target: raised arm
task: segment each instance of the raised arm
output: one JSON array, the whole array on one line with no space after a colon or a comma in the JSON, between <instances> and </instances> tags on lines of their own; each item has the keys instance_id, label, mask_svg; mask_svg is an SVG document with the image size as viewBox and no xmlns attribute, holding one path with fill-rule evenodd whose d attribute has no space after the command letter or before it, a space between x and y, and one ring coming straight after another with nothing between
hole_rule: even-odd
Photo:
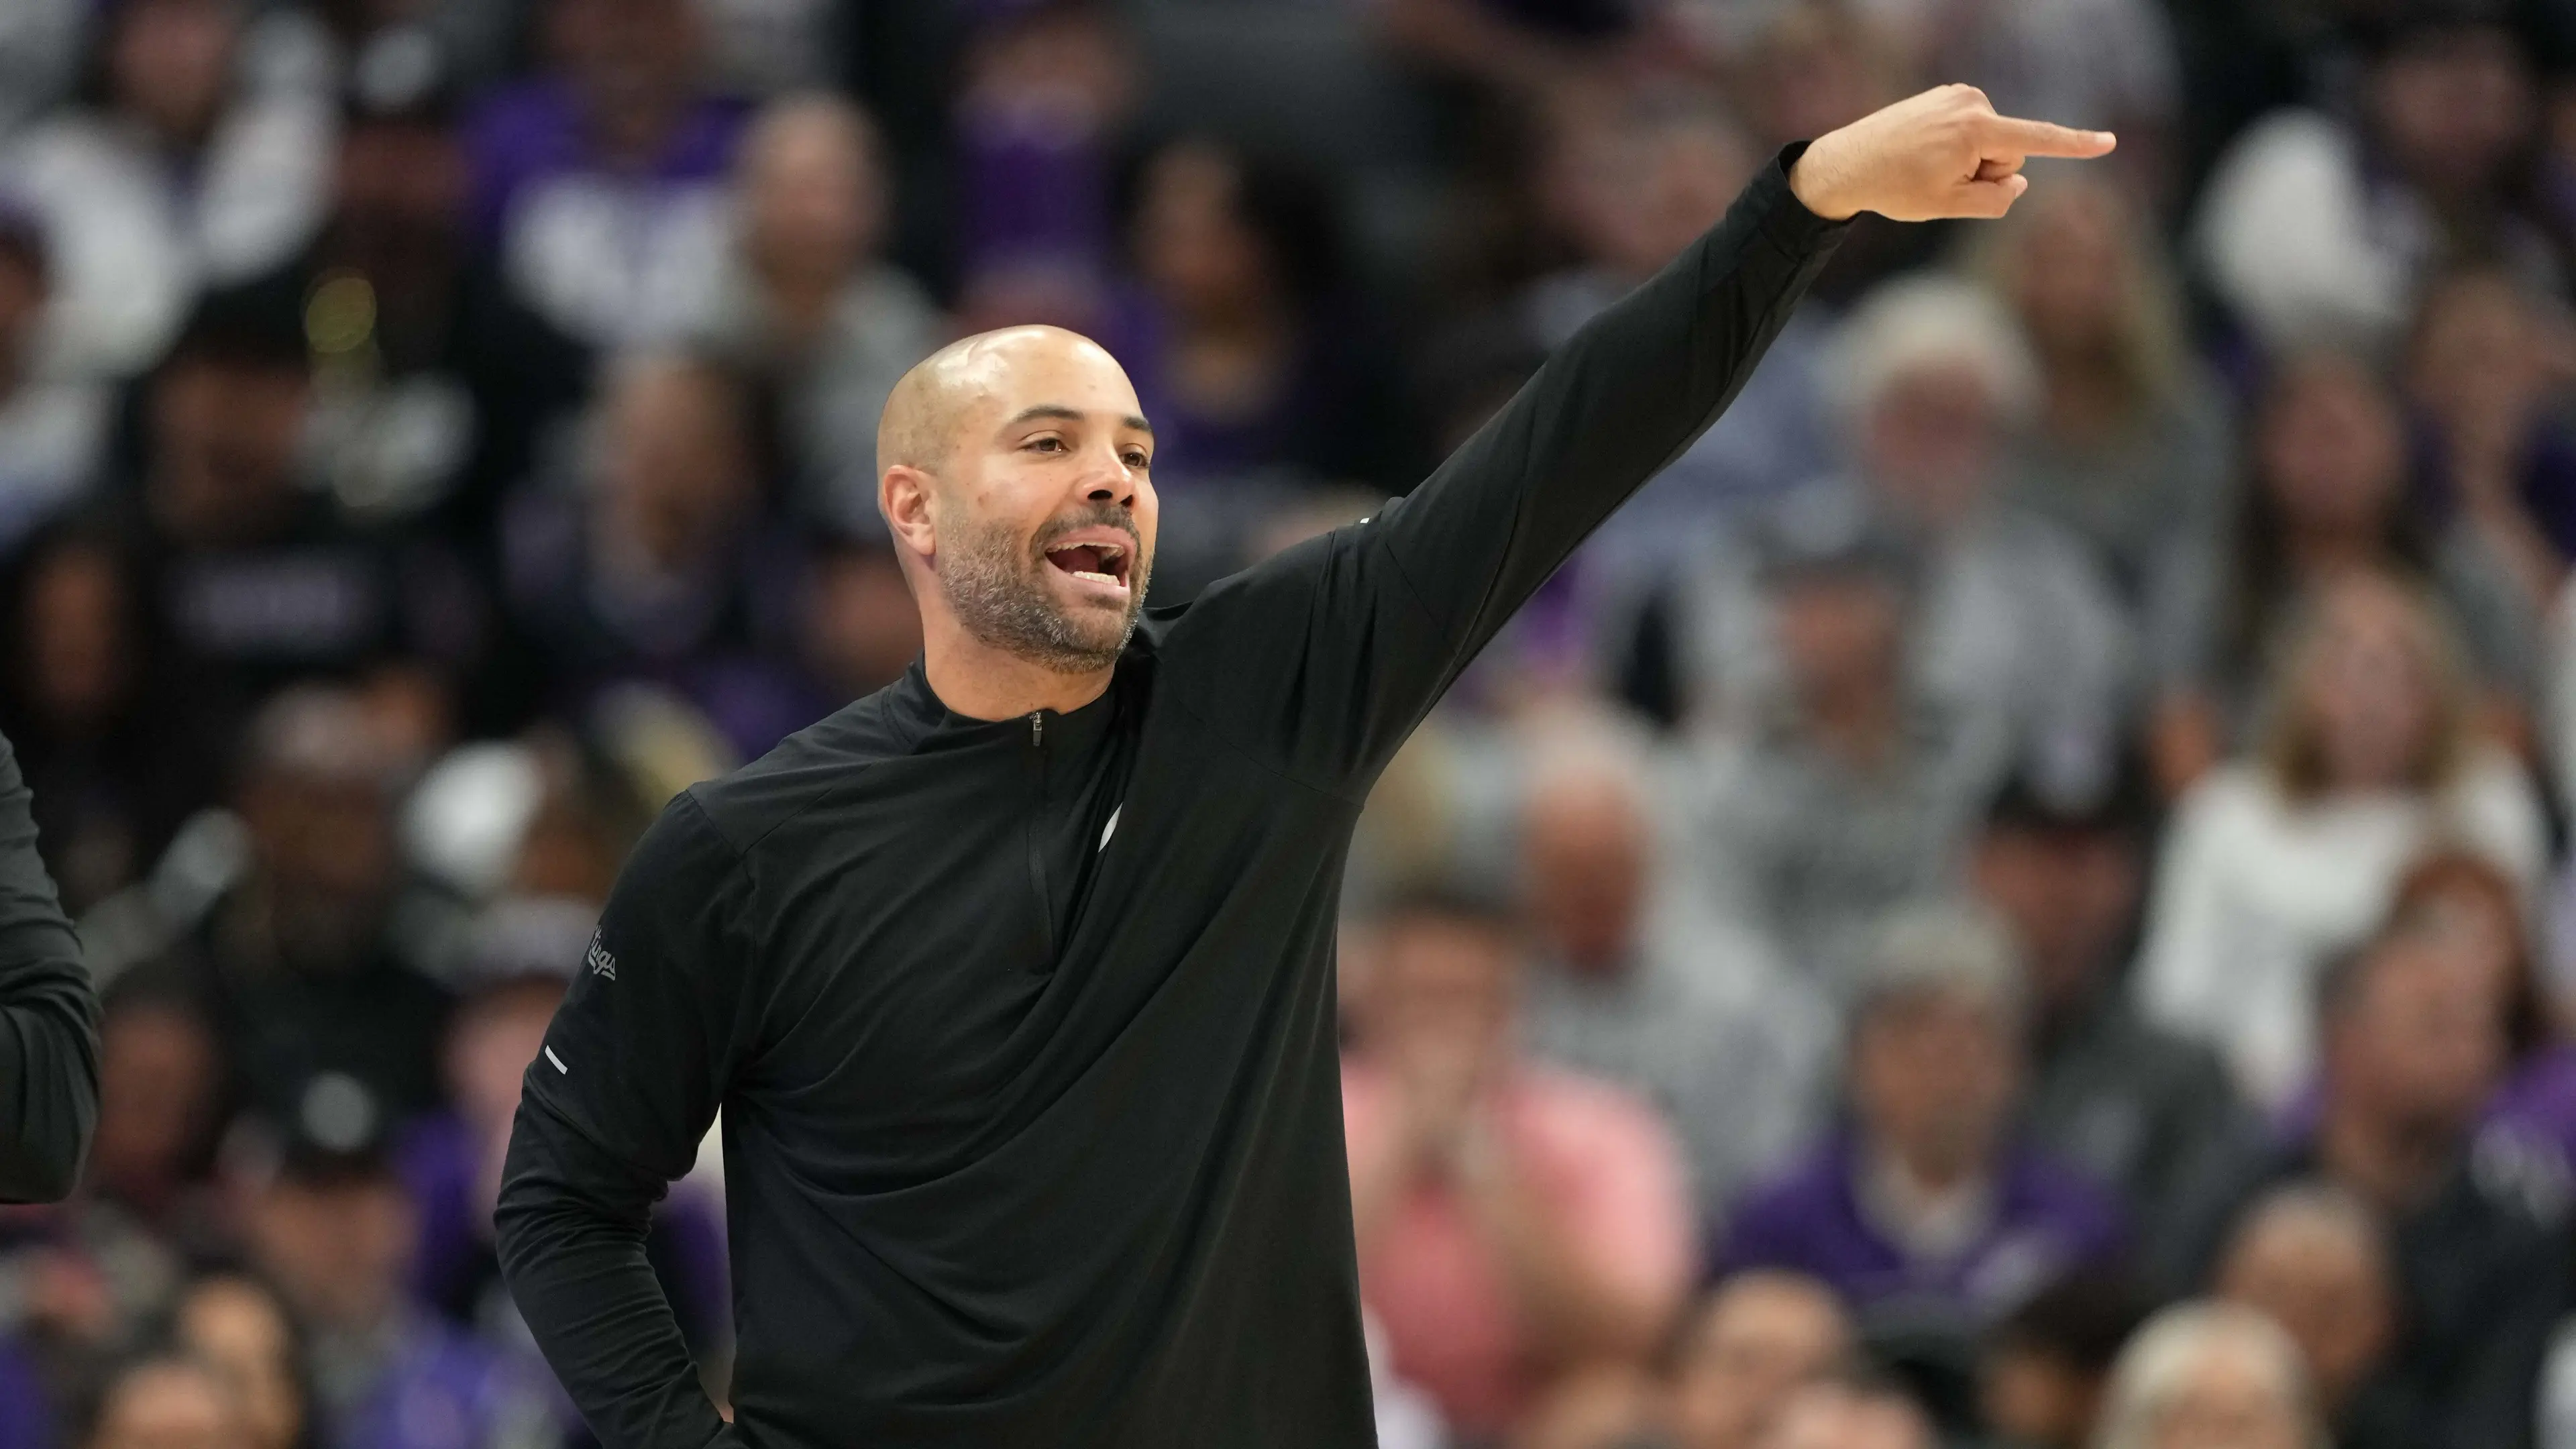
<instances>
[{"instance_id":1,"label":"raised arm","mask_svg":"<svg viewBox=\"0 0 2576 1449\"><path fill-rule=\"evenodd\" d=\"M579 975L525 1078L496 1214L500 1262L510 1290L541 1350L605 1449L694 1449L736 1442L706 1393L644 1250L649 1212L671 1182L689 1170L740 1054L742 967L747 957L733 931L749 886L737 858L693 800L684 794L644 837L621 875Z\"/></svg>"},{"instance_id":2,"label":"raised arm","mask_svg":"<svg viewBox=\"0 0 2576 1449\"><path fill-rule=\"evenodd\" d=\"M1494 418L1408 497L1212 590L1196 609L1228 626L1207 631L1224 651L1208 710L1258 728L1288 728L1289 767L1327 788L1368 777L1516 609L1614 509L1693 442L1736 395L1826 259L1844 221L1865 209L1902 220L2001 215L2027 186L2020 167L2030 155L2099 156L2111 137L1997 116L1975 89L1946 86L1883 110L1782 156L1756 177L1720 223L1656 276L1579 331Z\"/></svg>"},{"instance_id":3,"label":"raised arm","mask_svg":"<svg viewBox=\"0 0 2576 1449\"><path fill-rule=\"evenodd\" d=\"M53 1202L69 1194L85 1156L96 1120L98 1091L97 1004L76 938L37 852L30 796L8 741L0 738L0 1202Z\"/></svg>"}]
</instances>

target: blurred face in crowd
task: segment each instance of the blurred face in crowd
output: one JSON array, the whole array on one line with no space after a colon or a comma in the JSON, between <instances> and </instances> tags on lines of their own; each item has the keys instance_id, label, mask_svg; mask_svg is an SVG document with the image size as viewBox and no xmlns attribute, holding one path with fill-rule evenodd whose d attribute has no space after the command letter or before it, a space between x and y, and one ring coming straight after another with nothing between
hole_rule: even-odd
<instances>
[{"instance_id":1,"label":"blurred face in crowd","mask_svg":"<svg viewBox=\"0 0 2576 1449\"><path fill-rule=\"evenodd\" d=\"M32 360L49 290L42 266L15 245L0 244L0 397L12 390L21 372Z\"/></svg>"},{"instance_id":2,"label":"blurred face in crowd","mask_svg":"<svg viewBox=\"0 0 2576 1449\"><path fill-rule=\"evenodd\" d=\"M1422 912L1389 922L1382 937L1365 1029L1370 1048L1402 1077L1460 1084L1491 1082L1509 1062L1515 1020L1517 958L1512 940L1501 923Z\"/></svg>"},{"instance_id":3,"label":"blurred face in crowd","mask_svg":"<svg viewBox=\"0 0 2576 1449\"><path fill-rule=\"evenodd\" d=\"M1852 1349L1850 1324L1831 1292L1815 1281L1790 1274L1755 1271L1730 1279L1716 1291L1690 1331L1677 1369L1672 1410L1683 1449L1752 1449L1788 1399L1846 1358Z\"/></svg>"},{"instance_id":4,"label":"blurred face in crowd","mask_svg":"<svg viewBox=\"0 0 2576 1449\"><path fill-rule=\"evenodd\" d=\"M1636 1366L1604 1363L1577 1369L1559 1379L1522 1418L1510 1441L1511 1449L1639 1449L1663 1445L1661 1399L1656 1382Z\"/></svg>"},{"instance_id":5,"label":"blurred face in crowd","mask_svg":"<svg viewBox=\"0 0 2576 1449\"><path fill-rule=\"evenodd\" d=\"M186 546L217 547L260 539L290 512L298 497L296 467L310 404L310 380L300 368L228 357L197 355L175 359L154 385L152 396L154 462L148 487L148 503L158 523Z\"/></svg>"},{"instance_id":6,"label":"blurred face in crowd","mask_svg":"<svg viewBox=\"0 0 2576 1449\"><path fill-rule=\"evenodd\" d=\"M140 119L167 140L191 146L203 140L215 123L230 85L239 31L238 0L128 0L114 9L107 54L108 85L118 108Z\"/></svg>"},{"instance_id":7,"label":"blurred face in crowd","mask_svg":"<svg viewBox=\"0 0 2576 1449\"><path fill-rule=\"evenodd\" d=\"M2098 360L2114 354L2120 345L2134 262L2123 240L2123 228L2135 225L2117 191L2086 177L2052 175L2014 237L2008 286L2013 304L2038 352L2051 358Z\"/></svg>"},{"instance_id":8,"label":"blurred face in crowd","mask_svg":"<svg viewBox=\"0 0 2576 1449\"><path fill-rule=\"evenodd\" d=\"M584 103L603 144L620 151L653 146L693 88L702 38L696 8L690 0L552 0L545 29L550 51Z\"/></svg>"},{"instance_id":9,"label":"blurred face in crowd","mask_svg":"<svg viewBox=\"0 0 2576 1449\"><path fill-rule=\"evenodd\" d=\"M1641 102L1628 95L1584 91L1557 106L1546 178L1550 211L1587 260L1623 281L1642 281L1716 223L1759 159L1747 137L1721 114L1679 98Z\"/></svg>"},{"instance_id":10,"label":"blurred face in crowd","mask_svg":"<svg viewBox=\"0 0 2576 1449\"><path fill-rule=\"evenodd\" d=\"M1978 895L2007 921L2021 946L2043 1009L2070 1009L2090 1000L2110 968L2137 906L2143 876L2139 846L2120 830L1999 824L1981 833L1972 856L1972 879Z\"/></svg>"},{"instance_id":11,"label":"blurred face in crowd","mask_svg":"<svg viewBox=\"0 0 2576 1449\"><path fill-rule=\"evenodd\" d=\"M1525 805L1522 886L1533 930L1574 970L1615 972L1625 967L1637 933L1651 863L1652 827L1632 786L1612 769L1543 782Z\"/></svg>"},{"instance_id":12,"label":"blurred face in crowd","mask_svg":"<svg viewBox=\"0 0 2576 1449\"><path fill-rule=\"evenodd\" d=\"M2407 466L2400 421L2388 393L2357 362L2329 358L2308 361L2277 385L2258 421L2254 452L2261 483L2291 536L2376 541L2398 504Z\"/></svg>"},{"instance_id":13,"label":"blurred face in crowd","mask_svg":"<svg viewBox=\"0 0 2576 1449\"><path fill-rule=\"evenodd\" d=\"M817 286L835 283L858 267L876 248L885 223L884 185L876 136L866 117L844 101L811 99L785 102L765 113L746 142L741 162L746 250L756 268L774 278Z\"/></svg>"},{"instance_id":14,"label":"blurred face in crowd","mask_svg":"<svg viewBox=\"0 0 2576 1449\"><path fill-rule=\"evenodd\" d=\"M1897 98L1867 25L1843 7L1804 3L1791 8L1765 31L1752 62L1743 68L1759 130L1774 145L1826 134Z\"/></svg>"},{"instance_id":15,"label":"blurred face in crowd","mask_svg":"<svg viewBox=\"0 0 2576 1449\"><path fill-rule=\"evenodd\" d=\"M100 1110L89 1166L90 1180L101 1188L146 1209L159 1207L199 1158L219 1105L223 1063L212 1027L201 1014L180 1002L143 998L112 1004L101 1025Z\"/></svg>"},{"instance_id":16,"label":"blurred face in crowd","mask_svg":"<svg viewBox=\"0 0 2576 1449\"><path fill-rule=\"evenodd\" d=\"M2500 271L2478 271L2445 279L2424 302L2408 359L2406 382L2410 394L2449 431L2469 426L2489 410L2500 393L2521 406L2549 386L2551 338L2544 324L2545 308ZM2469 440L2450 438L2454 446Z\"/></svg>"},{"instance_id":17,"label":"blurred face in crowd","mask_svg":"<svg viewBox=\"0 0 2576 1449\"><path fill-rule=\"evenodd\" d=\"M728 382L703 367L680 361L646 361L621 375L608 401L605 472L602 495L606 523L656 567L677 570L724 546L752 505L755 483L740 399Z\"/></svg>"},{"instance_id":18,"label":"blurred face in crowd","mask_svg":"<svg viewBox=\"0 0 2576 1449\"><path fill-rule=\"evenodd\" d=\"M2399 170L2416 185L2443 199L2471 195L2498 185L2517 154L2530 140L2538 120L2538 94L2529 61L2509 32L2494 26L2462 26L2422 32L2379 61L2370 78L2368 99L2380 141Z\"/></svg>"},{"instance_id":19,"label":"blurred face in crowd","mask_svg":"<svg viewBox=\"0 0 2576 1449\"><path fill-rule=\"evenodd\" d=\"M2311 743L2316 771L2328 791L2388 790L2423 784L2431 775L2440 719L2433 647L2419 607L2403 590L2381 579L2357 578L2335 584L2319 602L2315 632L2294 662L2294 719Z\"/></svg>"},{"instance_id":20,"label":"blurred face in crowd","mask_svg":"<svg viewBox=\"0 0 2576 1449\"><path fill-rule=\"evenodd\" d=\"M488 988L463 1002L451 1026L445 1052L445 1079L451 1097L467 1121L488 1134L506 1134L518 1104L524 1068L539 1055L546 1030L565 992L561 982L537 979Z\"/></svg>"},{"instance_id":21,"label":"blurred face in crowd","mask_svg":"<svg viewBox=\"0 0 2576 1449\"><path fill-rule=\"evenodd\" d=\"M1070 674L1107 669L1123 649L1150 583L1159 506L1150 478L1153 436L1123 369L1098 344L1059 329L1030 327L982 335L942 350L898 386L879 436L880 501L929 629L939 627L941 613L974 640Z\"/></svg>"},{"instance_id":22,"label":"blurred face in crowd","mask_svg":"<svg viewBox=\"0 0 2576 1449\"><path fill-rule=\"evenodd\" d=\"M2352 1113L2386 1133L2434 1148L2458 1142L2474 1122L2496 1086L2506 1060L2505 1009L2497 983L2481 965L2430 943L2399 937L2376 948L2343 1008L2328 1023L2325 1038L2326 1081L2332 1111Z\"/></svg>"},{"instance_id":23,"label":"blurred face in crowd","mask_svg":"<svg viewBox=\"0 0 2576 1449\"><path fill-rule=\"evenodd\" d=\"M362 1334L379 1327L400 1301L415 1244L416 1217L400 1181L388 1170L321 1181L280 1178L259 1193L248 1216L248 1238L257 1265L308 1323L330 1332Z\"/></svg>"},{"instance_id":24,"label":"blurred face in crowd","mask_svg":"<svg viewBox=\"0 0 2576 1449\"><path fill-rule=\"evenodd\" d=\"M2298 1406L2287 1400L2280 1386L2257 1361L2222 1349L2197 1354L2146 1439L2149 1449L2312 1449Z\"/></svg>"},{"instance_id":25,"label":"blurred face in crowd","mask_svg":"<svg viewBox=\"0 0 2576 1449\"><path fill-rule=\"evenodd\" d=\"M1919 363L1889 379L1862 418L1861 439L1864 467L1879 496L1901 516L1934 530L1954 525L1973 512L1986 495L2000 452L2002 424L1997 401L1974 366L1965 364Z\"/></svg>"},{"instance_id":26,"label":"blurred face in crowd","mask_svg":"<svg viewBox=\"0 0 2576 1449\"><path fill-rule=\"evenodd\" d=\"M180 1359L156 1359L126 1372L107 1391L89 1449L257 1449L240 1404L218 1374L208 1368Z\"/></svg>"},{"instance_id":27,"label":"blurred face in crowd","mask_svg":"<svg viewBox=\"0 0 2576 1449\"><path fill-rule=\"evenodd\" d=\"M445 288L433 285L459 259L470 181L464 147L454 131L424 120L352 120L343 132L338 157L331 234L335 262L358 269L378 291L380 307L401 313L407 304L441 308L448 300Z\"/></svg>"},{"instance_id":28,"label":"blurred face in crowd","mask_svg":"<svg viewBox=\"0 0 2576 1449\"><path fill-rule=\"evenodd\" d=\"M308 1412L295 1367L296 1344L284 1308L268 1291L243 1276L214 1276L192 1285L179 1303L174 1322L175 1335L190 1354L206 1363L226 1380L240 1404L250 1433L249 1449L293 1449L302 1441Z\"/></svg>"},{"instance_id":29,"label":"blurred face in crowd","mask_svg":"<svg viewBox=\"0 0 2576 1449\"><path fill-rule=\"evenodd\" d=\"M119 562L102 548L75 540L53 550L35 564L26 587L28 693L55 729L66 734L105 727L135 680L125 581Z\"/></svg>"},{"instance_id":30,"label":"blurred face in crowd","mask_svg":"<svg viewBox=\"0 0 2576 1449\"><path fill-rule=\"evenodd\" d=\"M241 803L268 886L292 905L292 914L358 915L369 918L391 887L398 866L391 801L386 783L362 775L288 767L261 770L246 784Z\"/></svg>"},{"instance_id":31,"label":"blurred face in crowd","mask_svg":"<svg viewBox=\"0 0 2576 1449\"><path fill-rule=\"evenodd\" d=\"M1897 687L1901 677L1904 620L1902 593L1892 581L1857 572L1817 573L1782 580L1769 591L1769 611L1780 657L1793 697L1811 710L1856 700L1878 700Z\"/></svg>"},{"instance_id":32,"label":"blurred face in crowd","mask_svg":"<svg viewBox=\"0 0 2576 1449\"><path fill-rule=\"evenodd\" d=\"M2083 1449L2098 1413L2102 1389L2101 1379L2064 1355L2033 1344L2009 1343L1989 1351L1979 1366L1979 1404L1987 1426L1999 1442L2023 1449Z\"/></svg>"},{"instance_id":33,"label":"blurred face in crowd","mask_svg":"<svg viewBox=\"0 0 2576 1449\"><path fill-rule=\"evenodd\" d=\"M2287 1203L2257 1211L2239 1230L2219 1268L2216 1287L2221 1296L2261 1312L2282 1328L2299 1347L2321 1401L2331 1408L2346 1403L2379 1366L2392 1346L2396 1320L2395 1290L2383 1243L2367 1223Z\"/></svg>"},{"instance_id":34,"label":"blurred face in crowd","mask_svg":"<svg viewBox=\"0 0 2576 1449\"><path fill-rule=\"evenodd\" d=\"M1758 1441L1762 1449L1938 1449L1939 1441L1921 1409L1891 1393L1859 1393L1837 1385L1819 1384L1799 1392L1782 1410L1770 1431Z\"/></svg>"},{"instance_id":35,"label":"blurred face in crowd","mask_svg":"<svg viewBox=\"0 0 2576 1449\"><path fill-rule=\"evenodd\" d=\"M808 664L837 694L858 698L896 680L922 651L920 615L892 554L867 547L832 551L814 560L806 582L804 643Z\"/></svg>"},{"instance_id":36,"label":"blurred face in crowd","mask_svg":"<svg viewBox=\"0 0 2576 1449\"><path fill-rule=\"evenodd\" d=\"M1853 1035L1849 1076L1853 1103L1867 1137L1876 1149L1891 1154L1927 1186L1947 1186L1985 1167L1998 1147L2018 1091L2021 1061L2012 1026L1999 1006L1965 990L1922 987L1893 991L1864 1007Z\"/></svg>"},{"instance_id":37,"label":"blurred face in crowd","mask_svg":"<svg viewBox=\"0 0 2576 1449\"><path fill-rule=\"evenodd\" d=\"M1234 158L1211 144L1191 142L1173 146L1155 158L1148 168L1136 222L1136 246L1141 273L1157 295L1185 319L1214 321L1260 313L1281 303L1283 290L1277 261L1264 238L1251 226L1240 209L1242 174Z\"/></svg>"}]
</instances>

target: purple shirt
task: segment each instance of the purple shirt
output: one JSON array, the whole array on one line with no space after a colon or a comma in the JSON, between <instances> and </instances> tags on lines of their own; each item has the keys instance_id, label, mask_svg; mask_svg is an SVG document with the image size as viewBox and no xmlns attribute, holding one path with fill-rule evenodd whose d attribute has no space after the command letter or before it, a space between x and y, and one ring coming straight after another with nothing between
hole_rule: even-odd
<instances>
[{"instance_id":1,"label":"purple shirt","mask_svg":"<svg viewBox=\"0 0 2576 1449\"><path fill-rule=\"evenodd\" d=\"M2001 1167L1994 1218L1962 1254L1939 1260L1912 1257L1871 1223L1855 1191L1857 1144L1847 1131L1838 1134L1807 1159L1743 1199L1711 1260L1721 1275L1753 1267L1783 1268L1809 1274L1831 1285L1857 1309L1904 1308L1979 1324L2005 1312L2067 1269L2113 1259L2124 1247L2125 1231L2119 1210L2104 1192L2034 1151L2014 1147Z\"/></svg>"}]
</instances>

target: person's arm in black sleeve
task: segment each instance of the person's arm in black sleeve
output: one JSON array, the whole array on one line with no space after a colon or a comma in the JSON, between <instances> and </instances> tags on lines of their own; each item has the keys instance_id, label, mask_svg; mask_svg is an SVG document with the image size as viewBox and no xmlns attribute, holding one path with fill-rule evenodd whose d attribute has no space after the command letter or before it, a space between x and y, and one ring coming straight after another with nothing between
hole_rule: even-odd
<instances>
[{"instance_id":1,"label":"person's arm in black sleeve","mask_svg":"<svg viewBox=\"0 0 2576 1449\"><path fill-rule=\"evenodd\" d=\"M1612 511L1695 440L1735 396L1831 251L1843 228L1809 213L1790 191L1786 174L1801 148L1792 148L1758 174L1719 224L1652 279L1578 331L1507 405L1412 492L1369 519L1308 542L1213 590L1196 608L1272 639L1230 652L1221 694L1204 707L1275 739L1284 726L1289 764L1312 779L1336 781L1373 772L1505 621Z\"/></svg>"},{"instance_id":2,"label":"person's arm in black sleeve","mask_svg":"<svg viewBox=\"0 0 2576 1449\"><path fill-rule=\"evenodd\" d=\"M687 1172L740 1059L754 1013L744 1005L750 956L737 931L751 887L738 855L685 793L645 835L623 869L581 970L524 1081L496 1214L500 1262L510 1291L543 1353L605 1449L694 1449L735 1441L699 1382L679 1324L646 1258L648 1214L672 1181Z\"/></svg>"},{"instance_id":3,"label":"person's arm in black sleeve","mask_svg":"<svg viewBox=\"0 0 2576 1449\"><path fill-rule=\"evenodd\" d=\"M11 746L0 738L0 1202L52 1202L69 1195L87 1152L98 1112L98 1047L97 1000L74 933L37 851L31 799Z\"/></svg>"}]
</instances>

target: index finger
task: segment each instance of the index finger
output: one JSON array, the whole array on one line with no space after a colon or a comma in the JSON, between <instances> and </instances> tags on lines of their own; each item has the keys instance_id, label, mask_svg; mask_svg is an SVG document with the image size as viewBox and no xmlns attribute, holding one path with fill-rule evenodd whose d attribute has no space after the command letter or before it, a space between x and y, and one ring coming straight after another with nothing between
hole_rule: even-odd
<instances>
[{"instance_id":1,"label":"index finger","mask_svg":"<svg viewBox=\"0 0 2576 1449\"><path fill-rule=\"evenodd\" d=\"M2116 138L2111 132L2074 129L2043 121L1997 116L1988 125L1988 141L1993 147L2023 156L2089 158L2108 154L2116 146Z\"/></svg>"}]
</instances>

